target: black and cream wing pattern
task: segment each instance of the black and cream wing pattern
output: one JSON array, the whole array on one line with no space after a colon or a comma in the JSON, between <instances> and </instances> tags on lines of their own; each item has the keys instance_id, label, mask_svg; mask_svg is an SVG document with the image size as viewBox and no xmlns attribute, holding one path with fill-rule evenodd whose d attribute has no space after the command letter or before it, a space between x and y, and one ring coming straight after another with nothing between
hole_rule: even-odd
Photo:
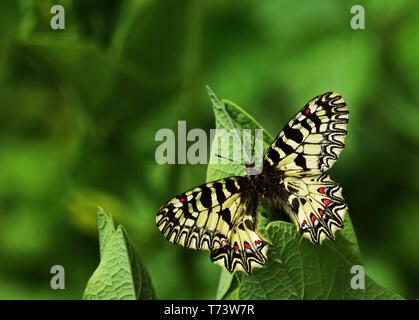
<instances>
[{"instance_id":1,"label":"black and cream wing pattern","mask_svg":"<svg viewBox=\"0 0 419 320\"><path fill-rule=\"evenodd\" d=\"M172 199L162 206L156 218L158 228L169 241L190 248L198 250L211 250L211 261L223 266L231 272L236 271L250 272L252 267L265 265L267 246L256 230L256 215L257 195L252 190L249 181L244 177L237 176L227 178L201 185Z\"/></svg>"},{"instance_id":2,"label":"black and cream wing pattern","mask_svg":"<svg viewBox=\"0 0 419 320\"><path fill-rule=\"evenodd\" d=\"M337 159L344 146L344 142L348 120L348 109L340 94L329 92L312 99L288 122L265 153L261 173L257 175L234 176L207 183L185 192L166 202L157 213L156 220L157 226L166 239L174 243L197 250L209 250L212 261L224 267L230 272L243 271L249 273L255 268L264 266L267 261L268 244L257 231L256 210L259 200L265 199L274 211L281 210L287 214L306 238L319 245L325 238L334 239L336 230L343 228L343 221L347 206L342 196L342 188L325 173Z\"/></svg>"}]
</instances>

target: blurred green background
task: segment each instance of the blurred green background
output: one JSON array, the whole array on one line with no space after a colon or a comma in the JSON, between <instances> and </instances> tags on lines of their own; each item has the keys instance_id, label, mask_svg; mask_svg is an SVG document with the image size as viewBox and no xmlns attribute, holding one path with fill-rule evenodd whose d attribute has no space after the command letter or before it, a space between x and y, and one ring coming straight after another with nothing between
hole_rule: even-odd
<instances>
[{"instance_id":1,"label":"blurred green background","mask_svg":"<svg viewBox=\"0 0 419 320\"><path fill-rule=\"evenodd\" d=\"M299 108L315 95L332 90L341 93L350 107L350 122L346 148L331 172L333 178L342 184L359 241L367 273L379 283L409 298L419 298L419 206L419 62L419 2L382 0L356 1L251 1L199 0L64 1L8 0L0 3L0 298L35 299L80 299L87 280L98 264L99 256L95 215L97 205L113 213L115 220L125 226L152 278L159 298L214 298L220 269L209 261L208 253L193 252L166 242L155 226L155 214L162 203L176 194L205 181L206 165L157 165L154 158L156 130L167 127L176 130L178 120L186 120L188 128L214 128L214 117L204 85L210 85L218 96L232 100L243 107L274 135ZM58 2L66 8L66 30L54 31L50 29L50 7ZM66 272L66 290L54 291L50 288L50 267L55 264L64 265ZM350 29L351 6L363 3L366 13L366 30Z\"/></svg>"}]
</instances>

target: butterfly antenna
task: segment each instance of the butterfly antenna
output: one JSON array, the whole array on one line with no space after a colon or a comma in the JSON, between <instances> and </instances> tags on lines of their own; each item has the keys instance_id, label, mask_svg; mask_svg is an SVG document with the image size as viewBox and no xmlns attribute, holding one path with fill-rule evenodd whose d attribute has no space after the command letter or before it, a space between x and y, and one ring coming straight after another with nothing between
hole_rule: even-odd
<instances>
[{"instance_id":1,"label":"butterfly antenna","mask_svg":"<svg viewBox=\"0 0 419 320\"><path fill-rule=\"evenodd\" d=\"M238 162L227 157L222 156L218 154L215 154L215 156L223 159L229 160L231 162L238 164L243 165L242 163Z\"/></svg>"}]
</instances>

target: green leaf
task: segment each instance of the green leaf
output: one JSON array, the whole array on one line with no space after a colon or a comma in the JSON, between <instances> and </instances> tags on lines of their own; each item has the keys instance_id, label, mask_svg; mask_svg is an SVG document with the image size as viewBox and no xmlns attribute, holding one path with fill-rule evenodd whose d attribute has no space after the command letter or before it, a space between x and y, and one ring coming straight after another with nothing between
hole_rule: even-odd
<instances>
[{"instance_id":1,"label":"green leaf","mask_svg":"<svg viewBox=\"0 0 419 320\"><path fill-rule=\"evenodd\" d=\"M216 297L217 300L223 299L225 296L229 291L233 280L234 274L229 272L226 269L222 268L221 271L220 278L217 290Z\"/></svg>"},{"instance_id":2,"label":"green leaf","mask_svg":"<svg viewBox=\"0 0 419 320\"><path fill-rule=\"evenodd\" d=\"M140 261L140 274L142 282L141 290L140 291L139 300L154 300L156 299L156 295L152 283L151 278L144 265Z\"/></svg>"},{"instance_id":3,"label":"green leaf","mask_svg":"<svg viewBox=\"0 0 419 320\"><path fill-rule=\"evenodd\" d=\"M228 275L228 271L222 270L217 293L217 299L362 299L401 299L402 297L380 286L367 276L365 280L365 289L354 290L351 286L351 280L354 275L350 272L353 265L362 265L361 257L354 229L348 215L346 215L344 229L338 232L336 242L326 241L322 246L316 246L301 237L293 224L281 221L272 221L266 224L266 217L259 221L258 227L270 243L268 254L268 263L266 267L255 271L250 275L238 274L236 276ZM212 102L216 120L216 129L224 128L228 130L240 128L263 129L257 122L241 108L229 101L221 101L208 89ZM215 180L228 176L244 174L243 166L236 164L213 164L209 163L207 174L207 181ZM264 129L264 144L265 148L274 140ZM229 157L233 156L231 150L224 149L224 156ZM216 152L211 150L211 160ZM216 133L214 140L218 138Z\"/></svg>"},{"instance_id":4,"label":"green leaf","mask_svg":"<svg viewBox=\"0 0 419 320\"><path fill-rule=\"evenodd\" d=\"M103 209L99 207L98 209L97 216L97 220L99 233L99 237L100 257L102 258L104 253L104 249L105 245L109 240L113 234L115 230L114 224L113 223L113 219L107 216Z\"/></svg>"},{"instance_id":5,"label":"green leaf","mask_svg":"<svg viewBox=\"0 0 419 320\"><path fill-rule=\"evenodd\" d=\"M221 129L228 131L238 130L239 132L244 129L263 129L258 122L241 108L235 104L227 100L220 101L215 95L209 87L207 87L208 93L211 99L215 115L217 132L216 133L213 142L210 155L210 164L207 170L207 181L211 181L232 175L244 175L245 173L243 165L232 162L219 164L214 164L217 160L216 154L218 154L233 159L234 152L238 150L236 149L230 150L229 146L221 143L223 137ZM273 139L264 129L263 134L263 141L265 149L270 144ZM234 143L233 147L238 149L242 146L238 143ZM241 141L241 136L235 136L235 141ZM214 150L215 143L221 147L217 150Z\"/></svg>"},{"instance_id":6,"label":"green leaf","mask_svg":"<svg viewBox=\"0 0 419 320\"><path fill-rule=\"evenodd\" d=\"M89 280L84 293L83 299L92 300L124 300L147 299L155 299L155 295L148 272L139 260L135 251L128 238L128 236L122 226L118 226L116 230L112 219L99 207L97 214L99 234L100 252L101 259L99 265Z\"/></svg>"},{"instance_id":7,"label":"green leaf","mask_svg":"<svg viewBox=\"0 0 419 320\"><path fill-rule=\"evenodd\" d=\"M267 267L256 271L250 276L244 276L241 283L239 297L241 299L400 299L400 296L381 287L366 275L365 280L365 289L352 289L351 280L354 275L351 271L352 266L360 264L360 257L353 254L343 233L338 233L335 243L329 242L315 248L307 239L301 238L294 225L280 221L273 221L267 227L267 234L271 242Z\"/></svg>"}]
</instances>

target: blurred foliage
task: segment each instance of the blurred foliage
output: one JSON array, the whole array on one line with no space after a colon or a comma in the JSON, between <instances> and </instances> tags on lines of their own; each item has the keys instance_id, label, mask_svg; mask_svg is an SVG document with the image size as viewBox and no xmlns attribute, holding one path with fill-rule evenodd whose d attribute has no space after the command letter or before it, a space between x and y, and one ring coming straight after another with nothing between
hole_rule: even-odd
<instances>
[{"instance_id":1,"label":"blurred foliage","mask_svg":"<svg viewBox=\"0 0 419 320\"><path fill-rule=\"evenodd\" d=\"M351 111L347 146L332 171L333 177L343 185L367 272L377 282L410 298L419 298L419 253L415 231L419 226L419 130L417 124L419 120L419 39L416 35L419 25L419 3L414 0L391 1L387 0L351 1L320 0L300 2L280 1L187 0L183 1L128 0L124 1L52 1L19 0L0 2L0 220L0 298L58 299L81 298L83 290L99 259L95 218L96 207L101 206L112 213L117 223L123 224L150 274L159 298L215 298L220 268L210 263L206 253L193 252L166 242L155 226L155 213L163 202L177 193L204 182L206 167L202 165L157 165L154 159L156 130L166 127L176 130L178 120L186 120L189 128L199 127L208 130L214 127L214 118L204 85L209 84L220 97L227 98L242 106L271 132L278 132L299 107L319 93L334 90L343 95ZM49 285L51 265L62 264L66 271L66 291L52 291ZM50 30L50 7L59 2L66 8L66 30ZM350 7L355 4L364 4L366 12L366 30L350 29Z\"/></svg>"}]
</instances>

